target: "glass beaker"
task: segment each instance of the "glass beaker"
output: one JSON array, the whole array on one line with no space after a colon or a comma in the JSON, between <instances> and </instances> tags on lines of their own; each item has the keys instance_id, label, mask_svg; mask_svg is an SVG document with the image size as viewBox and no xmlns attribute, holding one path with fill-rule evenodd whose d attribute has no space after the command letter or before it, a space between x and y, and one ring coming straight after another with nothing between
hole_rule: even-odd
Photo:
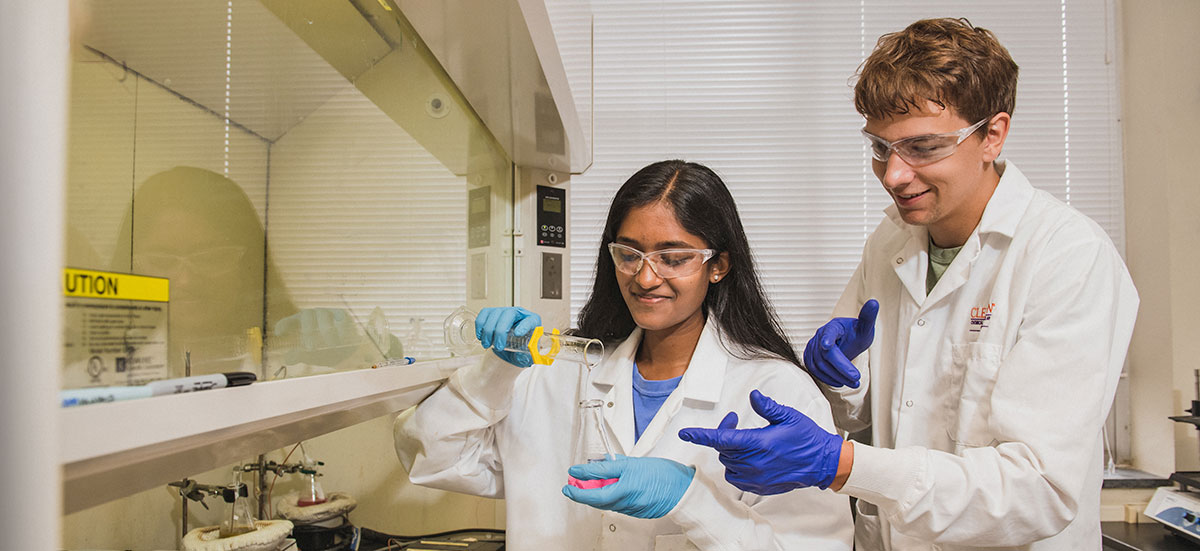
<instances>
[{"instance_id":1,"label":"glass beaker","mask_svg":"<svg viewBox=\"0 0 1200 551\"><path fill-rule=\"evenodd\" d=\"M560 360L581 364L590 370L600 363L604 350L601 340L561 334L557 329L547 330L539 325L529 335L521 336L510 335L505 346L506 351L530 353L535 364L548 365ZM456 355L465 355L480 352L480 344L475 335L475 323L476 313L461 307L450 314L444 322L444 334L446 346Z\"/></svg>"}]
</instances>

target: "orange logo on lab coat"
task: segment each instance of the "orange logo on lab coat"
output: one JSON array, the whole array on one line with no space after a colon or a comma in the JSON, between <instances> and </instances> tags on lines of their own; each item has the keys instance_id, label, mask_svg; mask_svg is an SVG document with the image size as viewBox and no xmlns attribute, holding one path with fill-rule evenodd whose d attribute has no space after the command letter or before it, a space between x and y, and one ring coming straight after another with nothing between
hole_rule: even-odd
<instances>
[{"instance_id":1,"label":"orange logo on lab coat","mask_svg":"<svg viewBox=\"0 0 1200 551\"><path fill-rule=\"evenodd\" d=\"M993 302L987 305L972 308L970 314L970 332L979 332L983 329L987 328L996 305Z\"/></svg>"}]
</instances>

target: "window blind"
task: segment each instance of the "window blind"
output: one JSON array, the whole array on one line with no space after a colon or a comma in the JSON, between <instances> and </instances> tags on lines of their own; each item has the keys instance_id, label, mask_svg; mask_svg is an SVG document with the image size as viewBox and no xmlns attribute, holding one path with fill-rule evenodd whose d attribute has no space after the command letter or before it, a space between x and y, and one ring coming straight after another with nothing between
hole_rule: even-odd
<instances>
[{"instance_id":1,"label":"window blind","mask_svg":"<svg viewBox=\"0 0 1200 551\"><path fill-rule=\"evenodd\" d=\"M1099 2L1023 0L1001 4L981 2L921 2L616 0L594 3L594 164L586 173L573 177L571 207L571 304L574 319L590 292L602 226L614 191L636 170L659 159L681 158L709 165L722 176L736 198L761 276L793 344L800 348L828 315L860 258L862 246L890 202L870 169L869 158L858 131L863 122L852 106L852 76L880 36L924 17L959 16L996 33L1021 68L1013 127L1002 158L1012 159L1033 182L1093 218L1123 248L1123 215L1115 67L1112 61L1112 7Z\"/></svg>"}]
</instances>

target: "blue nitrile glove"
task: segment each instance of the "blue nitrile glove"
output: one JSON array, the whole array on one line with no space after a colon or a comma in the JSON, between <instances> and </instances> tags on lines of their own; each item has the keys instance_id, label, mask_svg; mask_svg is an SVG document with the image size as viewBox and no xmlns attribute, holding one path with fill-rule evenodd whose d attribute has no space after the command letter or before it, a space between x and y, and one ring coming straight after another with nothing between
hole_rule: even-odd
<instances>
[{"instance_id":1,"label":"blue nitrile glove","mask_svg":"<svg viewBox=\"0 0 1200 551\"><path fill-rule=\"evenodd\" d=\"M515 336L526 336L535 328L541 325L540 315L519 307L493 307L482 309L475 319L475 334L484 349L491 348L496 355L507 362L518 367L528 367L533 365L532 356L527 352L508 352L504 351L510 331Z\"/></svg>"},{"instance_id":2,"label":"blue nitrile glove","mask_svg":"<svg viewBox=\"0 0 1200 551\"><path fill-rule=\"evenodd\" d=\"M631 458L617 454L614 459L571 466L568 471L569 476L584 480L619 478L617 482L596 489L583 489L567 484L561 489L568 498L579 503L644 519L660 518L670 512L686 492L695 474L695 468L665 458L649 457Z\"/></svg>"},{"instance_id":3,"label":"blue nitrile glove","mask_svg":"<svg viewBox=\"0 0 1200 551\"><path fill-rule=\"evenodd\" d=\"M823 325L807 343L804 353L804 363L811 375L822 382L833 387L848 386L855 389L859 387L860 374L851 361L867 349L873 341L874 328L879 306L876 300L870 299L862 306L858 318L835 318Z\"/></svg>"},{"instance_id":4,"label":"blue nitrile glove","mask_svg":"<svg viewBox=\"0 0 1200 551\"><path fill-rule=\"evenodd\" d=\"M274 336L281 337L285 363L294 363L303 362L311 365L334 366L352 355L365 341L352 317L342 308L308 308L280 320L274 325Z\"/></svg>"},{"instance_id":5,"label":"blue nitrile glove","mask_svg":"<svg viewBox=\"0 0 1200 551\"><path fill-rule=\"evenodd\" d=\"M751 407L771 424L765 427L750 429L736 429L737 413L729 412L716 429L685 428L678 433L682 440L715 448L719 453L719 459L726 468L726 480L740 489L761 495L773 495L799 488L815 486L825 490L836 476L843 440L840 436L828 433L803 413L777 403L757 390L750 393Z\"/></svg>"}]
</instances>

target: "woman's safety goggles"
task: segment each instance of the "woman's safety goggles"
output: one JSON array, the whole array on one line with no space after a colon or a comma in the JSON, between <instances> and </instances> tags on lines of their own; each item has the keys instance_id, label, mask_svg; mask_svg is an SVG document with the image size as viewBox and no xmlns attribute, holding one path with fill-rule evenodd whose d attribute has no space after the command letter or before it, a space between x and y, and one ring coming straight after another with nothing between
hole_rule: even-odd
<instances>
[{"instance_id":1,"label":"woman's safety goggles","mask_svg":"<svg viewBox=\"0 0 1200 551\"><path fill-rule=\"evenodd\" d=\"M688 276L697 273L707 261L715 255L716 251L712 249L667 249L646 253L631 247L616 243L609 243L608 248L616 268L620 272L629 275L637 275L641 270L645 261L649 263L653 271L662 279L670 279Z\"/></svg>"},{"instance_id":2,"label":"woman's safety goggles","mask_svg":"<svg viewBox=\"0 0 1200 551\"><path fill-rule=\"evenodd\" d=\"M890 142L872 134L863 129L862 133L870 145L873 159L886 164L892 152L897 153L909 166L918 167L928 165L950 156L956 151L957 146L992 118L987 117L970 126L954 132L913 136Z\"/></svg>"}]
</instances>

